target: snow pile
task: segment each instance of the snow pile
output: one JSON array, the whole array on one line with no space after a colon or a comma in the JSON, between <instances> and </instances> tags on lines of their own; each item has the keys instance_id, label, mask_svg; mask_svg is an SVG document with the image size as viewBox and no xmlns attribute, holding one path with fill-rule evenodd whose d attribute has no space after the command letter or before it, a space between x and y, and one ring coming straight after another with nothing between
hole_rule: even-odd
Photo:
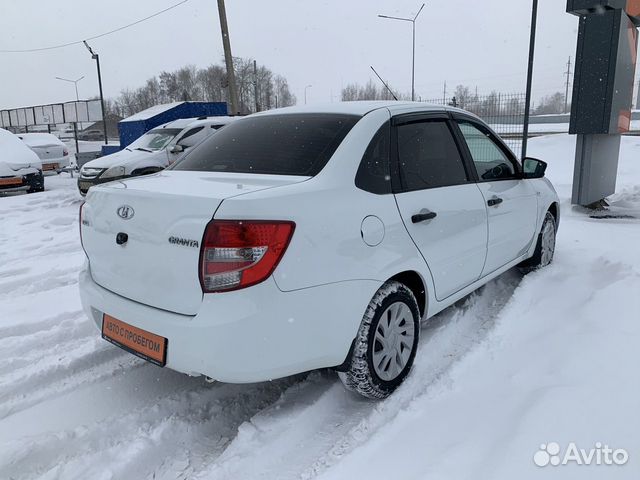
<instances>
[{"instance_id":1,"label":"snow pile","mask_svg":"<svg viewBox=\"0 0 640 480\"><path fill-rule=\"evenodd\" d=\"M31 165L37 168L41 168L40 158L22 142L17 136L6 130L0 128L0 176L12 176L16 174L11 170L27 167Z\"/></svg>"},{"instance_id":2,"label":"snow pile","mask_svg":"<svg viewBox=\"0 0 640 480\"><path fill-rule=\"evenodd\" d=\"M562 215L555 264L524 278L512 270L431 320L423 330L414 372L394 396L381 403L366 401L345 391L332 372L325 371L258 385L211 385L146 363L101 340L94 326L82 314L77 296L77 274L84 257L78 240L77 214L80 201L73 178L47 177L47 193L0 199L0 417L0 478L22 479L311 479L377 478L426 479L636 479L640 477L640 422L638 377L640 325L640 139L624 137L617 196L612 197L612 213L631 218L595 219L569 205L575 140L565 134L532 140L530 155L550 162L549 173L562 198ZM587 451L600 444L629 452L626 466L536 466L532 460L542 445L558 444L563 451L572 443Z\"/></svg>"}]
</instances>

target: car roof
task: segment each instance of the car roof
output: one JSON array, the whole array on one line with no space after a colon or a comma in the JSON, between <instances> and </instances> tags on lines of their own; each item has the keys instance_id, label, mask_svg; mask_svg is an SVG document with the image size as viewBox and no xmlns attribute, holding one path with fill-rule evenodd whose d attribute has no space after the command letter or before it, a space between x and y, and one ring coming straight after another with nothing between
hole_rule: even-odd
<instances>
[{"instance_id":1,"label":"car roof","mask_svg":"<svg viewBox=\"0 0 640 480\"><path fill-rule=\"evenodd\" d=\"M52 134L48 133L35 132L31 133L18 134L17 136L22 140L29 146L35 146L55 144L64 145L64 143L56 136Z\"/></svg>"},{"instance_id":2,"label":"car roof","mask_svg":"<svg viewBox=\"0 0 640 480\"><path fill-rule=\"evenodd\" d=\"M222 116L214 116L212 117L202 117L194 118L178 119L155 128L153 130L165 128L177 128L182 129L200 126L219 125L225 125L236 119L234 117Z\"/></svg>"},{"instance_id":3,"label":"car roof","mask_svg":"<svg viewBox=\"0 0 640 480\"><path fill-rule=\"evenodd\" d=\"M262 112L256 115L298 114L296 113L341 114L363 116L373 111L381 109L388 109L392 115L401 113L414 111L419 112L452 112L469 113L457 108L452 107L421 102L401 101L351 101L314 105L307 105L288 107Z\"/></svg>"}]
</instances>

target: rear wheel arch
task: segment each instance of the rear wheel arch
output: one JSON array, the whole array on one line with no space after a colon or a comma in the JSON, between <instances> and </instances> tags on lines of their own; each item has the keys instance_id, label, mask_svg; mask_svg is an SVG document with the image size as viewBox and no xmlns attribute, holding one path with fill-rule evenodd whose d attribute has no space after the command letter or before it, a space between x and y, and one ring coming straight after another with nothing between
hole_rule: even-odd
<instances>
[{"instance_id":1,"label":"rear wheel arch","mask_svg":"<svg viewBox=\"0 0 640 480\"><path fill-rule=\"evenodd\" d=\"M424 318L427 310L427 289L424 280L418 272L412 270L399 273L390 278L385 283L393 281L397 281L403 284L411 290L417 302L421 317Z\"/></svg>"},{"instance_id":2,"label":"rear wheel arch","mask_svg":"<svg viewBox=\"0 0 640 480\"><path fill-rule=\"evenodd\" d=\"M425 282L419 273L414 270L407 270L391 277L382 284L385 285L395 281L402 284L408 288L415 297L421 319L425 317L427 310L427 290ZM346 372L350 367L356 341L355 337L351 344L351 345L344 362L333 368L339 372Z\"/></svg>"}]
</instances>

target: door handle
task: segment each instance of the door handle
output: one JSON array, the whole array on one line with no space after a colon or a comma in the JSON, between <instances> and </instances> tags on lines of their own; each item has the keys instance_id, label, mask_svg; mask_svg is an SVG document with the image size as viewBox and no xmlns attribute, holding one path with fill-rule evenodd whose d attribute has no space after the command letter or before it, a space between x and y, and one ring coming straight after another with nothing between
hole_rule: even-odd
<instances>
[{"instance_id":1,"label":"door handle","mask_svg":"<svg viewBox=\"0 0 640 480\"><path fill-rule=\"evenodd\" d=\"M487 202L488 206L492 207L494 206L501 205L499 204L503 203L503 199L495 196L494 197L488 200Z\"/></svg>"},{"instance_id":2,"label":"door handle","mask_svg":"<svg viewBox=\"0 0 640 480\"><path fill-rule=\"evenodd\" d=\"M424 209L418 214L412 216L411 218L413 223L415 224L430 220L431 220L437 217L437 213Z\"/></svg>"}]
</instances>

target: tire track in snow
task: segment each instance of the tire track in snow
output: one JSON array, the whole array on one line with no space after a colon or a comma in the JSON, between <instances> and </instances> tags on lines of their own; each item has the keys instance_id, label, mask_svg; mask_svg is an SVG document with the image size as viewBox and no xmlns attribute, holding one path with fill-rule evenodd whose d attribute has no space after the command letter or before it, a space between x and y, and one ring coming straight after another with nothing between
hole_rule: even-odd
<instances>
[{"instance_id":1,"label":"tire track in snow","mask_svg":"<svg viewBox=\"0 0 640 480\"><path fill-rule=\"evenodd\" d=\"M286 388L298 380L289 378L281 381L250 385L206 385L201 380L187 379L188 390L153 399L140 407L124 414L114 414L97 423L36 438L25 438L0 447L0 470L15 479L41 477L48 478L191 478L193 472L215 460L235 435L238 426L278 399ZM175 374L181 383L186 381ZM146 373L153 372L149 367ZM60 444L66 447L60 450Z\"/></svg>"},{"instance_id":2,"label":"tire track in snow","mask_svg":"<svg viewBox=\"0 0 640 480\"><path fill-rule=\"evenodd\" d=\"M52 331L62 323L70 321L83 323L87 320L83 311L78 310L70 312L62 312L55 315L44 320L22 324L23 323L10 324L4 327L0 327L0 349L7 347L14 341L21 341L25 343L32 342L40 336Z\"/></svg>"},{"instance_id":3,"label":"tire track in snow","mask_svg":"<svg viewBox=\"0 0 640 480\"><path fill-rule=\"evenodd\" d=\"M23 365L31 364L43 358L65 351L77 344L77 340L96 335L96 329L84 316L84 312L78 311L72 313L59 316L57 320L50 320L33 325L27 325L23 327L16 326L0 330L0 349L3 353L4 361L0 366L0 374L8 370L13 370Z\"/></svg>"},{"instance_id":4,"label":"tire track in snow","mask_svg":"<svg viewBox=\"0 0 640 480\"><path fill-rule=\"evenodd\" d=\"M429 393L431 386L445 377L448 370L467 353L482 341L492 329L499 314L508 302L522 277L517 272L510 272L430 320L422 329L420 347L412 373L400 389L388 399L382 402L367 401L345 391L333 373L327 372L311 377L314 388L309 384L288 392L273 406L263 411L241 426L238 435L216 462L194 478L203 479L231 479L276 478L281 479L314 478L362 443L412 402ZM290 462L292 456L296 458L296 462Z\"/></svg>"},{"instance_id":5,"label":"tire track in snow","mask_svg":"<svg viewBox=\"0 0 640 480\"><path fill-rule=\"evenodd\" d=\"M51 355L43 358L19 372L13 372L0 378L0 420L10 415L26 409L38 403L66 393L78 387L98 382L102 379L110 377L119 372L143 365L144 361L104 342L99 336L91 336L82 341L75 341L75 347L64 351L56 351Z\"/></svg>"},{"instance_id":6,"label":"tire track in snow","mask_svg":"<svg viewBox=\"0 0 640 480\"><path fill-rule=\"evenodd\" d=\"M18 295L25 295L37 293L37 294L51 290L75 284L78 282L78 266L73 267L53 269L44 276L40 274L29 275L19 279L13 279L6 281L0 281L0 300Z\"/></svg>"}]
</instances>

